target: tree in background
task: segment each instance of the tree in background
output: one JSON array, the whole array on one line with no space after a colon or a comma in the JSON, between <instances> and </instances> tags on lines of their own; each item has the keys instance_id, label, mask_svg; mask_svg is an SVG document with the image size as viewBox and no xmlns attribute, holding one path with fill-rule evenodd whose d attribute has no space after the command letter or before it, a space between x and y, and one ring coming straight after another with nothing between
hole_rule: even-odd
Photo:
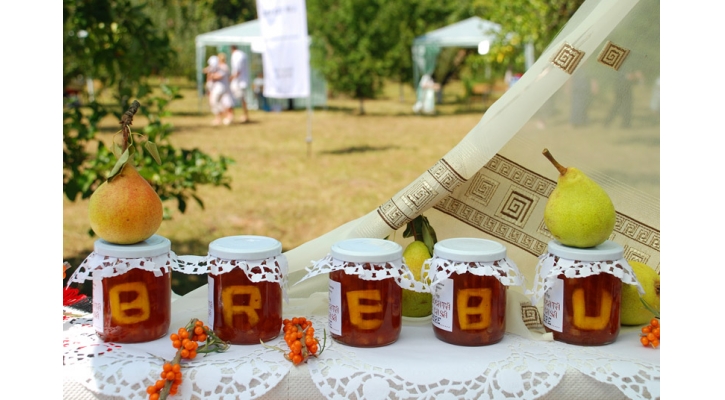
<instances>
[{"instance_id":1,"label":"tree in background","mask_svg":"<svg viewBox=\"0 0 725 400\"><path fill-rule=\"evenodd\" d=\"M508 66L519 72L524 72L525 64L523 47L526 43L533 42L536 55L541 54L585 0L507 0L503 2L494 0L473 0L472 7L478 10L489 10L484 18L501 25L501 35L498 41L492 45L490 52L486 57L491 61L495 73L502 73Z\"/></svg>"},{"instance_id":2,"label":"tree in background","mask_svg":"<svg viewBox=\"0 0 725 400\"><path fill-rule=\"evenodd\" d=\"M312 66L321 72L334 92L347 94L359 101L359 113L364 114L364 99L373 99L383 88L386 66L385 57L391 47L390 27L383 24L380 11L386 0L307 0L308 29L313 39L310 52Z\"/></svg>"},{"instance_id":3,"label":"tree in background","mask_svg":"<svg viewBox=\"0 0 725 400\"><path fill-rule=\"evenodd\" d=\"M166 71L174 56L166 34L158 30L141 5L134 5L132 0L63 0L64 46L64 88L80 77L92 77L100 83L102 88L110 93L113 103L109 105L93 100L81 106L78 101L65 101L63 115L63 191L68 199L88 198L111 170L116 161L112 149L97 137L98 122L107 115L114 114L118 120L135 98L141 105L139 112L148 119L148 124L141 130L133 130L156 144L163 163L158 166L146 152L136 152L138 172L147 179L163 200L176 199L178 211L185 212L188 199L193 199L203 208L203 202L196 194L197 185L207 184L229 187L229 177L224 174L232 160L222 155L216 160L196 149L176 149L169 140L173 127L161 121L161 117L168 115L167 107L170 102L179 97L177 88L162 84L158 91L149 82L149 77ZM89 153L95 146L95 154Z\"/></svg>"},{"instance_id":4,"label":"tree in background","mask_svg":"<svg viewBox=\"0 0 725 400\"><path fill-rule=\"evenodd\" d=\"M382 23L390 28L390 38L392 42L385 58L386 76L400 84L400 96L402 102L403 84L409 84L416 88L417 82L413 82L413 69L411 47L415 38L427 32L468 17L470 10L464 5L468 2L443 2L436 0L401 0L385 3L381 12Z\"/></svg>"}]
</instances>

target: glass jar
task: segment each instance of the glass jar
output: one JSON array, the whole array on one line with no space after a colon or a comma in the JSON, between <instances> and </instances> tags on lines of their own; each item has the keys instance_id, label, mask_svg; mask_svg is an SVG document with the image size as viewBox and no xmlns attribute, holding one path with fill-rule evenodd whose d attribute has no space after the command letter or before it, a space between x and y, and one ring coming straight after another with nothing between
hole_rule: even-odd
<instances>
[{"instance_id":1,"label":"glass jar","mask_svg":"<svg viewBox=\"0 0 725 400\"><path fill-rule=\"evenodd\" d=\"M621 275L617 271L629 270L631 277L631 268L623 258L623 247L609 240L593 248L576 248L563 245L556 240L548 243L548 260L545 260L539 274L547 274L551 282L546 289L543 298L543 321L545 329L553 334L555 340L577 345L604 345L614 342L618 336L620 328L620 308L622 285Z\"/></svg>"},{"instance_id":2,"label":"glass jar","mask_svg":"<svg viewBox=\"0 0 725 400\"><path fill-rule=\"evenodd\" d=\"M83 264L96 264L90 268L93 270L93 325L99 337L107 342L130 343L151 341L166 335L170 324L171 308L171 270L169 265L170 243L168 239L158 235L154 235L146 240L132 245L122 245L110 243L102 239L97 240L94 245L94 253ZM96 258L99 262L88 261Z\"/></svg>"},{"instance_id":3,"label":"glass jar","mask_svg":"<svg viewBox=\"0 0 725 400\"><path fill-rule=\"evenodd\" d=\"M394 343L400 335L402 324L402 289L397 279L401 268L405 268L402 262L402 248L399 244L387 240L368 238L347 239L336 243L331 248L330 255L334 269L329 274L329 330L333 339L344 344L357 347L379 347Z\"/></svg>"},{"instance_id":4,"label":"glass jar","mask_svg":"<svg viewBox=\"0 0 725 400\"><path fill-rule=\"evenodd\" d=\"M508 285L521 285L522 281L517 266L510 260L506 258L506 247L495 241L476 238L453 238L440 241L435 244L433 257L425 271L432 278L431 289L433 296L433 330L438 339L451 344L466 346L478 346L494 344L502 340L505 333L506 298Z\"/></svg>"},{"instance_id":5,"label":"glass jar","mask_svg":"<svg viewBox=\"0 0 725 400\"><path fill-rule=\"evenodd\" d=\"M286 259L282 254L282 244L275 239L261 236L231 236L215 240L209 244L209 269L208 280L209 314L208 319L219 338L234 344L258 344L262 341L268 341L277 337L282 327L283 297L283 285L287 271Z\"/></svg>"}]
</instances>

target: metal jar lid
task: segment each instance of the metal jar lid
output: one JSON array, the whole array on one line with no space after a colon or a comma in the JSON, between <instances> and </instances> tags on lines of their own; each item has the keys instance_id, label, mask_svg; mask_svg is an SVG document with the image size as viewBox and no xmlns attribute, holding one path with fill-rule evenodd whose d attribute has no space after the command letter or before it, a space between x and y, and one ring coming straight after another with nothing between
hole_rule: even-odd
<instances>
[{"instance_id":1,"label":"metal jar lid","mask_svg":"<svg viewBox=\"0 0 725 400\"><path fill-rule=\"evenodd\" d=\"M353 262L365 262L378 263L395 261L401 259L403 250L400 245L392 241L382 239L370 238L355 238L339 241L332 245L330 254L333 258L344 261Z\"/></svg>"},{"instance_id":2,"label":"metal jar lid","mask_svg":"<svg viewBox=\"0 0 725 400\"><path fill-rule=\"evenodd\" d=\"M264 236L244 235L234 236L223 237L212 241L209 245L209 255L223 259L236 260L259 260L274 257L281 254L282 248L282 244L278 240Z\"/></svg>"},{"instance_id":3,"label":"metal jar lid","mask_svg":"<svg viewBox=\"0 0 725 400\"><path fill-rule=\"evenodd\" d=\"M439 241L434 246L434 255L441 258L453 261L464 262L491 262L500 260L506 257L506 247L499 243L491 240L476 238L452 238Z\"/></svg>"},{"instance_id":4,"label":"metal jar lid","mask_svg":"<svg viewBox=\"0 0 725 400\"><path fill-rule=\"evenodd\" d=\"M563 245L559 241L553 240L548 243L548 252L552 254L566 259L590 262L613 260L617 260L623 258L624 250L622 246L612 241L608 240L599 245L588 248L579 248Z\"/></svg>"},{"instance_id":5,"label":"metal jar lid","mask_svg":"<svg viewBox=\"0 0 725 400\"><path fill-rule=\"evenodd\" d=\"M165 254L169 252L171 248L171 244L170 240L162 236L154 234L149 238L143 241L134 244L124 245L111 243L101 239L96 240L94 244L94 252L105 256L121 258L132 258L153 257Z\"/></svg>"}]
</instances>

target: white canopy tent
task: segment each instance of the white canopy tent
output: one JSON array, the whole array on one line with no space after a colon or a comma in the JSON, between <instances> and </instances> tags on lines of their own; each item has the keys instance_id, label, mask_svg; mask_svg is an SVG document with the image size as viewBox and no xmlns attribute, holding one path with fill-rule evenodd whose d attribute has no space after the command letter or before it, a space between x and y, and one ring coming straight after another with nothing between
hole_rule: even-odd
<instances>
[{"instance_id":1,"label":"white canopy tent","mask_svg":"<svg viewBox=\"0 0 725 400\"><path fill-rule=\"evenodd\" d=\"M260 29L260 24L258 20L251 20L243 23L198 35L196 39L196 72L198 93L201 98L204 93L204 81L203 70L206 60L206 46L213 46L219 47L237 45L239 49L245 52L251 61L254 53L262 53L264 49L264 44ZM311 69L310 85L312 106L326 107L327 93L326 82L315 70ZM249 89L246 94L247 98L247 103L253 110L258 106L253 92ZM294 99L294 108L304 108L307 104L307 98L302 99ZM251 76L246 78L250 81L257 71L250 66L249 72Z\"/></svg>"},{"instance_id":2,"label":"white canopy tent","mask_svg":"<svg viewBox=\"0 0 725 400\"><path fill-rule=\"evenodd\" d=\"M417 85L422 75L427 74L432 74L435 69L437 57L443 47L478 48L487 51L489 45L495 41L501 30L501 25L475 16L465 20L437 29L415 38L412 47L412 53L414 73L414 83ZM533 64L533 45L527 45L526 57L527 68Z\"/></svg>"},{"instance_id":3,"label":"white canopy tent","mask_svg":"<svg viewBox=\"0 0 725 400\"><path fill-rule=\"evenodd\" d=\"M480 43L493 43L501 29L499 24L475 16L465 20L437 29L415 38L412 47L412 55L414 71L413 77L416 86L423 74L432 74L435 69L437 57L443 47L478 48Z\"/></svg>"}]
</instances>

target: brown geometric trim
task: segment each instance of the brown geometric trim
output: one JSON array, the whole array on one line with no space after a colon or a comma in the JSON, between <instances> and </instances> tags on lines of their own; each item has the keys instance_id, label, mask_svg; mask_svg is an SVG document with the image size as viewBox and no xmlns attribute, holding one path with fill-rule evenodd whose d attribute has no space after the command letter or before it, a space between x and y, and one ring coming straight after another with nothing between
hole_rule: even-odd
<instances>
[{"instance_id":1,"label":"brown geometric trim","mask_svg":"<svg viewBox=\"0 0 725 400\"><path fill-rule=\"evenodd\" d=\"M539 329L544 328L540 317L539 311L537 307L532 305L528 302L522 302L521 305L521 309L522 319L524 323L528 329Z\"/></svg>"},{"instance_id":2,"label":"brown geometric trim","mask_svg":"<svg viewBox=\"0 0 725 400\"><path fill-rule=\"evenodd\" d=\"M547 243L542 241L503 221L499 217L488 215L455 198L448 196L435 205L434 208L459 220L468 225L513 245L537 257L546 251ZM540 195L547 199L556 186L556 182L537 174L506 158L497 154L484 167L496 175L522 186ZM638 221L627 215L617 212L617 218L613 233L619 234L656 251L660 251L660 231ZM540 225L537 229L538 234L551 237L542 220ZM497 209L491 209L487 212L496 213ZM469 200L475 200L469 196Z\"/></svg>"},{"instance_id":3,"label":"brown geometric trim","mask_svg":"<svg viewBox=\"0 0 725 400\"><path fill-rule=\"evenodd\" d=\"M436 164L427 171L442 187L450 193L459 185L466 181L464 178L443 159L440 159Z\"/></svg>"},{"instance_id":4,"label":"brown geometric trim","mask_svg":"<svg viewBox=\"0 0 725 400\"><path fill-rule=\"evenodd\" d=\"M434 206L434 208L459 220L481 231L513 245L537 257L545 251L547 247L547 243L541 241L510 225L489 216L477 210L454 198L449 196Z\"/></svg>"},{"instance_id":5,"label":"brown geometric trim","mask_svg":"<svg viewBox=\"0 0 725 400\"><path fill-rule=\"evenodd\" d=\"M411 219L406 216L403 212L392 200L385 201L385 203L378 207L377 212L381 218L391 229L396 230L408 223Z\"/></svg>"},{"instance_id":6,"label":"brown geometric trim","mask_svg":"<svg viewBox=\"0 0 725 400\"><path fill-rule=\"evenodd\" d=\"M497 154L485 165L485 168L519 185L547 198L556 186L556 182L544 177L529 170L509 159Z\"/></svg>"},{"instance_id":7,"label":"brown geometric trim","mask_svg":"<svg viewBox=\"0 0 725 400\"><path fill-rule=\"evenodd\" d=\"M426 207L430 202L434 200L438 193L429 183L419 178L401 197L401 199L406 206L413 210L413 214L416 215L427 207Z\"/></svg>"},{"instance_id":8,"label":"brown geometric trim","mask_svg":"<svg viewBox=\"0 0 725 400\"><path fill-rule=\"evenodd\" d=\"M626 215L617 212L617 216L615 224L614 232L618 233L643 245L659 252L660 250L660 231L644 224Z\"/></svg>"},{"instance_id":9,"label":"brown geometric trim","mask_svg":"<svg viewBox=\"0 0 725 400\"><path fill-rule=\"evenodd\" d=\"M630 50L620 46L614 44L610 41L608 41L600 53L598 57L599 62L612 68L618 70L629 54Z\"/></svg>"},{"instance_id":10,"label":"brown geometric trim","mask_svg":"<svg viewBox=\"0 0 725 400\"><path fill-rule=\"evenodd\" d=\"M585 54L584 52L575 48L567 43L565 43L559 51L551 60L553 64L569 74L572 74Z\"/></svg>"}]
</instances>

